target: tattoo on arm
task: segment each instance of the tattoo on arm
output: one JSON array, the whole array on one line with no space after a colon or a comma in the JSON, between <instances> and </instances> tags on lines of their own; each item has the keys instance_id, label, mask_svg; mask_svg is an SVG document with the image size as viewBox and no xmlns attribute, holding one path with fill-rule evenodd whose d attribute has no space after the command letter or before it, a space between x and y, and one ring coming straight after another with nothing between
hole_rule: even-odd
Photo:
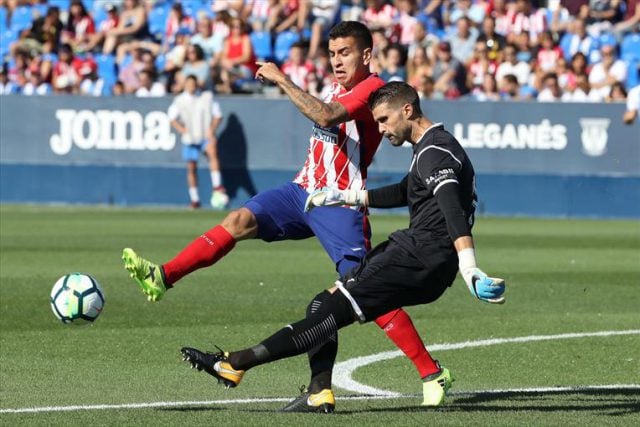
<instances>
[{"instance_id":1,"label":"tattoo on arm","mask_svg":"<svg viewBox=\"0 0 640 427\"><path fill-rule=\"evenodd\" d=\"M306 117L322 126L331 126L344 121L348 118L348 113L342 105L336 102L326 103L316 98L312 95L304 91L287 78L279 84L281 88L296 106Z\"/></svg>"}]
</instances>

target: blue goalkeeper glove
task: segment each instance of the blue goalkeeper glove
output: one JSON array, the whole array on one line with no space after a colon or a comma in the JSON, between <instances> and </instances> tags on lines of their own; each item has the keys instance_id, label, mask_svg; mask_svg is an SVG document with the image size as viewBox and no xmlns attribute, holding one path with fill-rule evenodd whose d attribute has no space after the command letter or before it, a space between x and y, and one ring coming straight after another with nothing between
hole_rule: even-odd
<instances>
[{"instance_id":1,"label":"blue goalkeeper glove","mask_svg":"<svg viewBox=\"0 0 640 427\"><path fill-rule=\"evenodd\" d=\"M487 302L494 304L502 304L506 301L503 295L505 291L505 280L498 278L493 278L489 277L481 270L477 268L472 268L460 272L472 295L481 300Z\"/></svg>"},{"instance_id":2,"label":"blue goalkeeper glove","mask_svg":"<svg viewBox=\"0 0 640 427\"><path fill-rule=\"evenodd\" d=\"M305 212L309 212L313 208L322 206L329 207L333 207L347 205L359 206L364 204L364 198L365 190L340 190L328 188L324 188L315 191L308 196L305 203L304 210Z\"/></svg>"}]
</instances>

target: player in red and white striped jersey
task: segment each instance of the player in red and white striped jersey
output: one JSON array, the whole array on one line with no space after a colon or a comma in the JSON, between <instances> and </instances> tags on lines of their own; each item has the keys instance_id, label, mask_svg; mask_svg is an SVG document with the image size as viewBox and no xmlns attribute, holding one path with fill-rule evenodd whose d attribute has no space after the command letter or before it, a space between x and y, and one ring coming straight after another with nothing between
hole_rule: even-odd
<instances>
[{"instance_id":1,"label":"player in red and white striped jersey","mask_svg":"<svg viewBox=\"0 0 640 427\"><path fill-rule=\"evenodd\" d=\"M157 300L182 277L200 268L212 265L233 249L238 241L257 238L265 241L296 240L316 236L334 263L341 278L358 266L370 247L370 231L365 210L356 208L318 208L305 213L305 204L308 194L321 187L344 189L365 189L367 169L382 138L368 105L369 96L385 83L369 70L373 42L370 31L364 24L353 21L343 21L332 28L329 34L329 50L335 81L332 90L325 101L319 100L296 85L273 63L260 63L255 77L276 83L303 115L314 122L306 163L293 181L253 196L242 208L230 212L221 224L204 233L185 248L172 260L159 266L141 258L130 249L126 249L125 266L147 294ZM380 317L375 321L412 361L423 379L440 370L427 352L408 315L399 308ZM331 390L331 374L337 351L337 336L310 352L311 380L308 393L325 397L326 403L334 400ZM308 307L308 312L315 312L331 295L332 291L324 291ZM287 410L318 410L318 405L298 406L298 398Z\"/></svg>"}]
</instances>

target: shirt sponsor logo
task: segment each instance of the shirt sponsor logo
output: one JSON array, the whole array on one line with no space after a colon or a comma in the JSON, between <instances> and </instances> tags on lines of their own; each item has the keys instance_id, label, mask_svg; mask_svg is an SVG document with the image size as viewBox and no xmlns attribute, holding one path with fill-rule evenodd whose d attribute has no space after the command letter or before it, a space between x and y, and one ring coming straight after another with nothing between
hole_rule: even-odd
<instances>
[{"instance_id":1,"label":"shirt sponsor logo","mask_svg":"<svg viewBox=\"0 0 640 427\"><path fill-rule=\"evenodd\" d=\"M455 173L453 169L449 168L445 168L447 169L442 169L430 176L424 181L426 181L426 185L437 184L444 180L453 177L451 176L455 177Z\"/></svg>"},{"instance_id":2,"label":"shirt sponsor logo","mask_svg":"<svg viewBox=\"0 0 640 427\"><path fill-rule=\"evenodd\" d=\"M470 123L466 124L456 123L453 128L453 134L463 147L470 148L505 149L524 150L564 150L568 143L566 126L559 124L553 124L546 119L537 124L524 124Z\"/></svg>"},{"instance_id":3,"label":"shirt sponsor logo","mask_svg":"<svg viewBox=\"0 0 640 427\"><path fill-rule=\"evenodd\" d=\"M315 140L327 143L334 144L338 144L338 135L339 129L337 125L331 128L325 128L318 125L314 124L312 132L312 138Z\"/></svg>"},{"instance_id":4,"label":"shirt sponsor logo","mask_svg":"<svg viewBox=\"0 0 640 427\"><path fill-rule=\"evenodd\" d=\"M579 120L582 129L581 134L582 149L585 154L592 157L602 156L606 152L606 148L608 140L608 128L611 120L606 118L584 118Z\"/></svg>"},{"instance_id":5,"label":"shirt sponsor logo","mask_svg":"<svg viewBox=\"0 0 640 427\"><path fill-rule=\"evenodd\" d=\"M51 136L49 141L51 149L55 154L62 156L68 154L74 146L83 150L147 150L154 151L159 150L170 151L175 147L176 139L170 128L170 121L166 113L161 111L154 111L143 115L136 111L100 110L84 110L58 109L55 115L59 123L59 132Z\"/></svg>"}]
</instances>

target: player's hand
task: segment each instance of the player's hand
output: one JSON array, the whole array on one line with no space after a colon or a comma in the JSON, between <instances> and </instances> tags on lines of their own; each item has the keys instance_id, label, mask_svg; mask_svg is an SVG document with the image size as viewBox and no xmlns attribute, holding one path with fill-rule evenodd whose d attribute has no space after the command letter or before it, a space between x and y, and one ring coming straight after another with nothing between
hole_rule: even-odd
<instances>
[{"instance_id":1,"label":"player's hand","mask_svg":"<svg viewBox=\"0 0 640 427\"><path fill-rule=\"evenodd\" d=\"M488 277L483 271L477 268L470 268L460 272L471 293L475 297L483 301L494 304L502 304L506 301L503 295L505 291L505 283L504 279Z\"/></svg>"},{"instance_id":2,"label":"player's hand","mask_svg":"<svg viewBox=\"0 0 640 427\"><path fill-rule=\"evenodd\" d=\"M343 206L346 202L343 192L333 189L324 188L322 189L316 190L307 197L305 204L304 211L307 212L316 207L325 206Z\"/></svg>"},{"instance_id":3,"label":"player's hand","mask_svg":"<svg viewBox=\"0 0 640 427\"><path fill-rule=\"evenodd\" d=\"M256 73L255 78L261 81L267 80L276 83L280 80L285 76L280 70L277 65L271 62L255 62L259 67Z\"/></svg>"}]
</instances>

